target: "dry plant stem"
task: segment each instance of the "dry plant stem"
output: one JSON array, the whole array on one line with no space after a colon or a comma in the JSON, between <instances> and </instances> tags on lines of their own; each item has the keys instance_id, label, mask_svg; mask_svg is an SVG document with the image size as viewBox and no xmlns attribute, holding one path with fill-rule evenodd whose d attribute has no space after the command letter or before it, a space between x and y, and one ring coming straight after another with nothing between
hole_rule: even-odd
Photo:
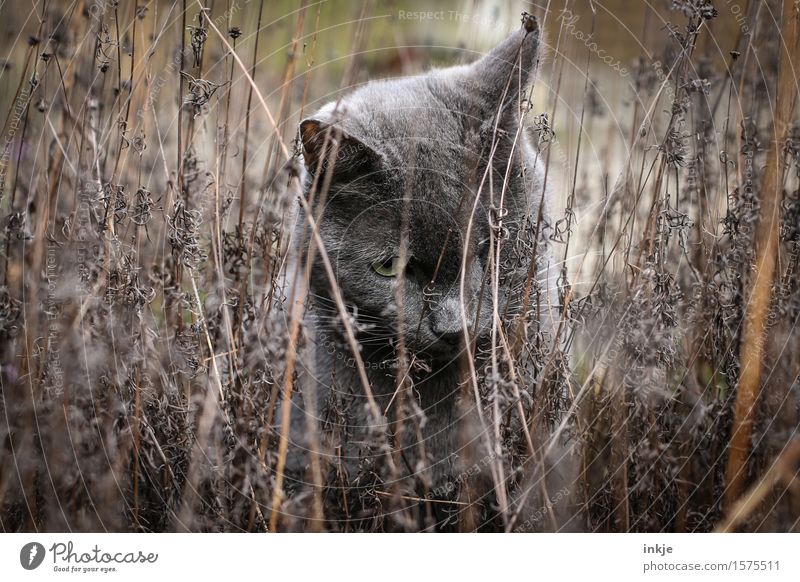
<instances>
[{"instance_id":1,"label":"dry plant stem","mask_svg":"<svg viewBox=\"0 0 800 582\"><path fill-rule=\"evenodd\" d=\"M177 132L176 167L176 200L183 200L183 111L185 60L186 44L185 46L187 4L186 0L182 0L181 25L180 35L181 41L178 75L179 79L178 86ZM178 334L183 331L183 310L181 304L173 305L171 300L165 300L166 319L168 323L171 315L173 317ZM176 261L173 268L173 275L178 287L182 285L182 271L180 263Z\"/></svg>"},{"instance_id":2,"label":"dry plant stem","mask_svg":"<svg viewBox=\"0 0 800 582\"><path fill-rule=\"evenodd\" d=\"M289 440L289 432L294 370L296 359L296 341L299 333L301 301L297 300L305 294L309 274L306 273L300 295L296 293L298 282L296 278L291 303L289 350L287 360L287 367L284 377L284 392L282 396L282 420L275 482L269 526L270 531L277 531L277 521L280 514L279 509L283 499L282 487ZM313 242L309 249L308 270L315 252L319 252L331 286L331 290L345 330L345 335L354 357L371 413L376 420L381 417L380 410L373 396L360 353L334 273L310 205L302 195L298 199L311 230ZM322 195L326 194L330 183L334 164L330 164L327 169L322 188ZM330 157L335 161L338 144L336 143ZM285 147L276 130L277 142L286 151ZM313 192L320 174L315 174ZM328 145L329 133L323 146L323 151ZM316 507L315 512L319 515L321 508ZM265 110L270 113L262 99ZM253 86L260 97L257 87Z\"/></svg>"},{"instance_id":3,"label":"dry plant stem","mask_svg":"<svg viewBox=\"0 0 800 582\"><path fill-rule=\"evenodd\" d=\"M499 443L492 443L482 408L476 370L467 323L465 296L466 268L462 268L460 277L459 302L467 364L468 364L470 383L472 387L476 410L481 427L481 433L486 435L490 450L493 454L498 453ZM492 143L492 147L487 168L482 179L475 197L466 231L465 240L470 240L471 232L481 193L487 177L491 171L492 161L498 144L496 134L500 116L499 111L496 118ZM501 477L497 464L493 462L490 466L491 473L495 488L502 497L499 501L504 522L506 521L507 506ZM468 245L464 245L462 260L462 265L468 265L470 249Z\"/></svg>"},{"instance_id":4,"label":"dry plant stem","mask_svg":"<svg viewBox=\"0 0 800 582\"><path fill-rule=\"evenodd\" d=\"M288 449L288 432L289 421L288 417L291 413L290 403L292 377L294 373L295 345L297 336L292 327L293 332L290 341L290 351L293 355L291 361L287 361L286 381L288 388L284 386L284 407L282 411L284 421L280 437L277 474L270 518L270 530L275 531L279 514L277 510L282 499L283 470L285 466ZM264 98L244 64L214 23L209 19L208 24L228 50L242 71L264 110L276 136L276 142L286 160L290 159L289 151L280 136L278 126L270 111ZM372 410L377 411L377 405L370 391L363 365L356 349L352 331L346 320L346 310L340 305L342 315L348 334L348 339L352 339L351 345L359 364L359 369ZM321 245L321 240L312 216L306 207L306 216L311 224L317 243ZM320 249L330 280L335 281L324 247ZM292 326L299 325L299 321L295 324L295 306L292 305ZM197 5L204 9L203 5L197 0ZM342 302L340 296L337 304Z\"/></svg>"},{"instance_id":5,"label":"dry plant stem","mask_svg":"<svg viewBox=\"0 0 800 582\"><path fill-rule=\"evenodd\" d=\"M308 255L302 277L299 268L295 269L290 288L289 303L290 307L289 320L289 332L286 369L284 373L284 383L281 398L281 428L279 439L275 484L273 491L269 524L269 531L277 532L277 521L280 514L279 509L284 497L282 488L288 449L295 367L297 358L297 343L301 325L304 303L304 299L307 295L311 269L314 259L315 247L313 243L309 247ZM315 487L313 506L314 518L311 522L311 527L318 530L322 527L324 516L321 505L321 495L322 481L319 460L319 441L312 421L309 428L310 455ZM272 424L275 403L277 399L277 382L272 391L268 413L268 425ZM268 444L269 432L265 432L258 455L263 459ZM330 183L331 172L327 172L323 184L323 192L326 193ZM312 192L316 192L316 188L320 175L319 171L314 174ZM304 231L300 243L296 248L303 248L306 241ZM314 394L309 394L309 401L314 402ZM331 135L326 135L325 148ZM297 180L292 180L293 185L298 186ZM332 155L335 159L336 146ZM311 417L317 417L314 412Z\"/></svg>"},{"instance_id":6,"label":"dry plant stem","mask_svg":"<svg viewBox=\"0 0 800 582\"><path fill-rule=\"evenodd\" d=\"M779 66L776 110L774 119L773 140L769 150L760 194L761 212L755 234L756 256L754 281L745 316L743 338L740 353L741 365L726 473L726 486L723 507L731 508L744 489L755 410L761 386L761 370L765 353L767 316L770 308L772 286L776 265L779 241L779 217L786 164L783 147L793 116L797 99L797 75L793 65L800 62L800 0L784 0L782 26L783 30Z\"/></svg>"},{"instance_id":7,"label":"dry plant stem","mask_svg":"<svg viewBox=\"0 0 800 582\"><path fill-rule=\"evenodd\" d=\"M241 169L239 189L239 217L238 221L239 231L239 235L242 236L242 229L243 225L245 208L247 204L246 185L246 172L248 157L248 141L250 130L250 122L252 106L253 88L254 84L249 87L246 107L245 112L245 125ZM265 3L261 2L259 8L252 58L250 77L255 80L262 15ZM240 303L244 303L244 284L240 294Z\"/></svg>"},{"instance_id":8,"label":"dry plant stem","mask_svg":"<svg viewBox=\"0 0 800 582\"><path fill-rule=\"evenodd\" d=\"M615 201L614 193L624 192L624 185L626 181L626 176L632 171L632 165L636 148L644 143L645 134L637 131L635 137L628 147L628 154L620 172L614 183L611 195L607 197L601 213L606 214ZM664 77L647 110L643 112L643 118L638 127L644 127L648 124L652 124L658 103L676 69L681 62L682 57L678 56ZM633 237L633 223L635 219L635 210L639 203L656 160L654 160L645 180L637 189L638 194L624 227L620 229L606 263L610 260L614 250L625 236L625 232L630 226L630 236ZM589 253L584 253L573 278L579 280ZM565 312L572 300L572 294L568 294L561 312ZM599 220L594 226L588 237L595 238L600 224ZM600 281L602 274L601 270L592 285L592 291ZM629 242L626 246L626 263L628 262L627 254L634 245ZM583 313L581 309L575 317L579 317Z\"/></svg>"},{"instance_id":9,"label":"dry plant stem","mask_svg":"<svg viewBox=\"0 0 800 582\"><path fill-rule=\"evenodd\" d=\"M373 413L379 416L380 411L371 392L362 361L352 329L348 321L347 312L335 281L335 276L329 259L318 231L318 227L308 206L306 201L301 197L299 201L304 210L315 241L325 267L327 275L332 285L336 302L340 312L346 332L347 338L355 357L360 376L366 392L370 409ZM234 53L232 53L247 79L253 88L275 132L279 131L278 126L269 109L261 93L239 57ZM232 49L216 26L209 19L208 23L228 49ZM291 157L288 149L281 139L278 139L278 144L287 162ZM198 0L197 4L202 7Z\"/></svg>"},{"instance_id":10,"label":"dry plant stem","mask_svg":"<svg viewBox=\"0 0 800 582\"><path fill-rule=\"evenodd\" d=\"M186 49L185 45L187 5L186 0L182 0L181 27L180 35L181 41L181 47L179 61L179 79L178 88L179 90L178 99L177 142L177 190L178 196L182 196L183 176L183 158L182 135L183 109L182 103L184 91L184 83L185 55Z\"/></svg>"},{"instance_id":11,"label":"dry plant stem","mask_svg":"<svg viewBox=\"0 0 800 582\"><path fill-rule=\"evenodd\" d=\"M290 84L290 80L293 76L298 42L302 34L302 30L305 17L306 6L304 2L300 9L295 27L290 58L285 69L280 101L278 108L278 119L285 120L288 114L286 108L289 102L288 95ZM277 129L272 134L266 152L267 152L261 184L266 184L270 169L275 156L275 163L279 163L279 156L274 145L278 142L282 143L281 134ZM257 230L254 226L251 230L247 250L246 272L250 274ZM242 166L239 233L241 237L242 231L243 210L246 199L244 194L245 184L245 167L244 162ZM241 281L238 319L241 326L246 293L247 277ZM261 194L254 213L253 225L257 224L258 217L266 194L271 188L267 187L261 189ZM267 258L265 266L265 280L270 282L272 275L272 268L271 261ZM249 106L253 85L251 85L248 103L248 122L249 120ZM268 296L272 299L273 285ZM256 63L254 53L253 70L254 72ZM259 15L259 28L260 26L260 13Z\"/></svg>"},{"instance_id":12,"label":"dry plant stem","mask_svg":"<svg viewBox=\"0 0 800 582\"><path fill-rule=\"evenodd\" d=\"M305 294L307 278L295 278L292 296L290 318L291 323L286 362L282 400L281 419L281 430L279 441L278 457L269 523L269 532L276 532L280 510L284 495L282 487L289 440L289 428L291 420L291 411L294 374L297 355L297 339L299 335L303 303L300 299Z\"/></svg>"},{"instance_id":13,"label":"dry plant stem","mask_svg":"<svg viewBox=\"0 0 800 582\"><path fill-rule=\"evenodd\" d=\"M374 418L381 418L381 413L373 394L366 373L365 368L352 327L349 322L348 314L334 274L332 266L323 242L319 233L319 228L312 215L312 211L303 197L298 198L305 213L317 248L331 286L331 290L341 318L349 346L353 353L356 365L367 399L370 411Z\"/></svg>"},{"instance_id":14,"label":"dry plant stem","mask_svg":"<svg viewBox=\"0 0 800 582\"><path fill-rule=\"evenodd\" d=\"M128 129L132 97L134 89L135 54L136 24L138 19L134 16L132 19L132 29L131 38L135 40L131 44L130 61L131 59L128 93L125 106L125 114L123 119L120 111L119 143L114 167L111 178L111 183L116 179L119 166L119 162L122 156L122 151L125 141L125 133ZM121 51L122 41L120 37L118 11L118 7L114 6L114 22L117 39L117 54L118 84L121 97L123 88L122 77L122 55ZM110 216L110 220L112 225L114 220L114 213L112 212ZM120 101L120 110L123 104Z\"/></svg>"},{"instance_id":15,"label":"dry plant stem","mask_svg":"<svg viewBox=\"0 0 800 582\"><path fill-rule=\"evenodd\" d=\"M183 528L188 530L187 524L191 524L191 517L194 506L193 500L200 499L201 495L198 489L198 483L200 476L198 458L199 454L206 455L207 445L216 414L218 409L226 423L230 426L230 419L221 403L225 402L225 395L216 359L222 354L216 354L209 334L193 270L189 269L189 275L203 328L212 363L212 369L217 391L207 388L197 430L197 440L191 457L187 480L183 494L183 507L180 517L176 520Z\"/></svg>"},{"instance_id":16,"label":"dry plant stem","mask_svg":"<svg viewBox=\"0 0 800 582\"><path fill-rule=\"evenodd\" d=\"M745 50L737 92L737 96L743 96L746 81L751 77L748 74L748 67L752 60L754 68L757 64L757 58L753 46L753 41L756 36L759 26L760 21L759 16L763 2L755 2L755 15L751 19L754 23L754 29L749 36L747 45ZM742 141L744 136L742 132L737 132L736 137L736 150L739 154L738 159L739 163L736 166L737 178L739 183L743 183L744 179L743 172L746 167L746 163L744 157L744 150ZM735 127L740 127L746 116L741 98L737 102ZM754 58L750 59L752 53Z\"/></svg>"},{"instance_id":17,"label":"dry plant stem","mask_svg":"<svg viewBox=\"0 0 800 582\"><path fill-rule=\"evenodd\" d=\"M140 520L139 513L140 509L139 492L140 471L141 431L141 420L142 416L141 403L141 367L137 367L136 376L136 380L134 388L134 422L132 423L133 443L133 487L134 495L132 513L134 525L138 530L140 527Z\"/></svg>"},{"instance_id":18,"label":"dry plant stem","mask_svg":"<svg viewBox=\"0 0 800 582\"><path fill-rule=\"evenodd\" d=\"M278 119L286 120L289 115L288 108L291 101L289 95L295 73L295 66L297 61L298 47L303 34L303 30L307 5L307 0L302 0L296 21L287 63L284 71L279 102L277 111ZM281 138L280 132L274 132L267 145L264 169L262 174L261 183L266 185L269 175L269 171L276 148L276 141ZM302 102L300 106L301 111L300 117L302 120L302 110L304 106L309 78L311 72L309 68L305 75L305 88ZM248 99L248 115L250 99L252 95L252 87ZM253 78L255 78L254 72L255 68L255 57L254 55L253 72ZM244 181L241 187L244 196ZM239 227L241 228L241 213Z\"/></svg>"},{"instance_id":19,"label":"dry plant stem","mask_svg":"<svg viewBox=\"0 0 800 582\"><path fill-rule=\"evenodd\" d=\"M582 139L584 131L584 122L586 106L585 97L582 101L572 185L566 208L567 216L567 224L566 229L567 237L564 250L564 259L562 269L566 270L566 262L569 258L569 244L571 239L573 210ZM572 289L569 285L565 292L559 320L555 335L555 345L560 342L563 331L566 327L568 309L573 298ZM590 75L591 52L587 52L584 76L584 95L588 95L588 90ZM524 301L527 308L532 288L533 278L533 269L530 269L526 284ZM555 351L546 363L544 372L540 376L537 386L537 392L551 366L555 363ZM552 150L550 146L547 151L545 177L545 188L549 171ZM593 3L590 3L592 14L591 35L594 35L596 20L596 10ZM543 216L543 201L540 201L540 206L537 218L537 233L541 227ZM559 99L555 99L550 119L555 119L556 109ZM588 254L588 247L581 260L581 268ZM563 70L563 58L559 72L559 86ZM534 257L538 246L538 237L534 246ZM553 309L548 296L548 312ZM563 21L559 33L559 40L563 29ZM522 320L518 337L521 337ZM579 266L577 277L580 273ZM535 260L532 267L536 265Z\"/></svg>"},{"instance_id":20,"label":"dry plant stem","mask_svg":"<svg viewBox=\"0 0 800 582\"><path fill-rule=\"evenodd\" d=\"M222 311L229 365L233 373L233 377L237 379L241 377L241 372L238 368L237 359L233 356L237 350L237 346L232 326L230 309L227 302L224 269L224 263L222 247L222 225L220 189L220 184L224 183L226 166L228 143L228 131L230 107L230 88L226 93L226 102L223 135L216 161L214 184L214 231L211 240L217 278L223 305ZM232 63L229 79L229 85L233 74L233 65Z\"/></svg>"},{"instance_id":21,"label":"dry plant stem","mask_svg":"<svg viewBox=\"0 0 800 582\"><path fill-rule=\"evenodd\" d=\"M296 299L292 304L291 320L293 325L290 340L290 348L285 377L282 414L282 421L275 486L270 521L270 531L276 531L279 509L283 494L282 487L286 457L288 452L288 437L291 409L290 405L296 352L296 341L300 318L299 303ZM304 197L300 196L299 200L309 223L316 248L319 253L331 285L331 290L345 329L346 338L356 361L356 365L373 418L380 418L381 414L373 395L365 369L352 328L348 320L348 314L335 278L332 267L319 232L317 224L312 215L312 211Z\"/></svg>"},{"instance_id":22,"label":"dry plant stem","mask_svg":"<svg viewBox=\"0 0 800 582\"><path fill-rule=\"evenodd\" d=\"M292 99L289 98L290 82L294 75L298 46L302 33L305 20L306 0L304 0L301 6L295 26L289 58L285 68L278 111L278 119L286 120L289 114L288 109ZM265 258L263 282L263 287L267 289L261 311L265 314L270 313L275 287L275 278L280 271L281 264L277 271L271 259L272 255L268 254ZM261 184L268 184L270 170L273 166L273 158L277 158L276 140L281 136L276 131L272 136L267 147ZM248 263L248 273L252 259L257 229L253 228L250 236L247 259ZM280 247L283 236L283 229L285 225L285 216L279 227L278 245L276 251L276 256L286 256ZM263 200L270 188L263 188L258 203L259 210ZM305 93L300 106L301 112L305 102ZM244 302L240 302L240 320ZM274 228L270 227L267 233L272 234ZM307 87L309 73L307 73L305 81ZM242 182L242 190L244 190L244 182ZM244 208L240 205L240 211Z\"/></svg>"},{"instance_id":23,"label":"dry plant stem","mask_svg":"<svg viewBox=\"0 0 800 582\"><path fill-rule=\"evenodd\" d=\"M27 71L34 53L33 46L28 51L26 62L10 109L6 117L1 133L5 136L8 123L14 110L14 103L17 103L23 86L27 79ZM8 277L8 262L10 242L7 238L3 255L2 285L9 284ZM14 173L14 178L10 192L10 200L9 209L13 209L15 204L16 183L19 170ZM25 105L26 117L32 96L32 92L28 97ZM24 128L21 136L19 150L22 151L22 142L24 139ZM2 202L2 192L0 192L0 202ZM40 22L39 35L41 35L41 24ZM15 166L19 168L19 163Z\"/></svg>"},{"instance_id":24,"label":"dry plant stem","mask_svg":"<svg viewBox=\"0 0 800 582\"><path fill-rule=\"evenodd\" d=\"M314 518L310 525L312 531L322 531L324 526L324 505L322 497L323 485L322 466L320 460L320 440L316 423L310 421L309 426L310 460L312 480L314 485L312 506ZM300 117L305 106L309 82L313 65L319 27L320 3L317 7L313 38L308 55L307 69L304 81L304 87L300 105ZM300 15L298 19L292 46L293 55L297 52L298 44L301 37L307 4L304 0ZM282 271L284 265L277 265L277 270L268 264L266 276L271 278L273 269L277 274ZM268 310L272 304L272 294L276 287L273 283L270 287ZM288 80L290 76L287 69L285 91L288 92L290 84ZM294 57L291 61L292 71L294 71ZM282 94L281 101L285 99L286 95ZM270 151L276 148L271 144ZM266 180L266 169L264 181Z\"/></svg>"},{"instance_id":25,"label":"dry plant stem","mask_svg":"<svg viewBox=\"0 0 800 582\"><path fill-rule=\"evenodd\" d=\"M747 520L774 487L782 483L787 483L798 477L800 458L800 438L795 438L784 449L757 483L749 489L747 493L733 503L724 520L715 531L727 533L736 531L737 527Z\"/></svg>"},{"instance_id":26,"label":"dry plant stem","mask_svg":"<svg viewBox=\"0 0 800 582\"><path fill-rule=\"evenodd\" d=\"M394 295L397 306L398 329L403 330L405 325L404 310L405 298L403 293L408 246L409 208L411 197L410 188L407 187L404 193L403 205L401 217L401 237L399 249L399 261L402 266L398 276L398 283L394 289ZM409 377L411 369L403 333L398 333L396 387L394 393L383 414L388 417L387 413L396 396L398 403L398 413L402 413L404 409L404 403L412 387ZM395 435L395 467L399 467L402 462L400 456L404 446L402 437L403 431L398 428ZM403 497L400 491L400 480L397 475L392 475L392 480L394 484L394 494L401 498ZM420 458L426 458L424 439L419 438ZM430 504L426 502L425 506L430 516ZM427 483L424 483L426 498L428 492ZM417 435L421 436L417 422Z\"/></svg>"},{"instance_id":27,"label":"dry plant stem","mask_svg":"<svg viewBox=\"0 0 800 582\"><path fill-rule=\"evenodd\" d=\"M261 105L274 132L279 132L279 127L264 99L263 95L256 85L254 80L248 71L246 66L230 44L211 19L206 22L217 35L224 46L234 59L253 90ZM277 143L286 160L291 159L291 154L283 141L279 139ZM195 0L197 5L203 10L208 10L199 0Z\"/></svg>"},{"instance_id":28,"label":"dry plant stem","mask_svg":"<svg viewBox=\"0 0 800 582\"><path fill-rule=\"evenodd\" d=\"M495 443L489 437L488 428L483 414L471 341L466 310L466 273L471 251L470 245L464 245L462 256L462 266L459 284L459 304L465 350L471 383L475 400L476 410L483 434L487 435L491 452L497 456L497 461L490 464L490 468L504 526L508 525L508 501L504 483L505 479L502 463L499 436L499 410L495 406ZM488 177L489 179L490 199L494 199L491 176L492 166L498 143L498 131L502 112L498 108L494 120L490 152L486 168L479 184L471 210L464 240L470 240L479 201ZM498 312L497 305L497 291L496 286L493 290L494 311L492 348L493 368L497 370L497 359L496 355L497 339L496 329ZM515 135L510 154L513 158L519 136L522 130L522 119ZM503 103L510 88L513 77L513 69L501 96L500 102ZM515 56L516 62L520 64L522 44L528 40L530 31L524 36ZM506 183L504 182L500 203L501 212ZM507 177L511 164L510 159L506 172ZM499 258L499 244L495 250ZM521 77L521 67L517 74Z\"/></svg>"},{"instance_id":29,"label":"dry plant stem","mask_svg":"<svg viewBox=\"0 0 800 582\"><path fill-rule=\"evenodd\" d=\"M301 287L300 268L295 269L289 288L291 292L288 299L290 307L289 320L289 352L287 352L287 361L291 360L291 369L284 372L285 387L281 396L282 407L282 420L281 431L279 435L279 455L276 468L276 482L281 486L273 490L272 513L282 500L283 496L281 490L286 457L280 454L281 443L285 441L287 445L285 449L288 453L288 444L290 413L285 410L290 405L294 370L294 361L297 356L295 347L300 324L296 318L300 316L300 312L294 309L306 293L315 250L314 243L309 246ZM267 412L267 425L272 427L274 416L275 407L278 400L278 383L275 383L272 389ZM263 464L269 444L270 431L265 431L259 446L259 460ZM320 169L313 176L311 192L316 193L320 178ZM298 243L293 246L297 249L304 248L307 241L305 229ZM329 171L323 178L323 197L327 190L331 175ZM323 148L327 147L331 136L326 134ZM289 185L296 184L297 180L291 180ZM317 435L311 434L310 438L315 439ZM312 457L316 456L316 445Z\"/></svg>"}]
</instances>

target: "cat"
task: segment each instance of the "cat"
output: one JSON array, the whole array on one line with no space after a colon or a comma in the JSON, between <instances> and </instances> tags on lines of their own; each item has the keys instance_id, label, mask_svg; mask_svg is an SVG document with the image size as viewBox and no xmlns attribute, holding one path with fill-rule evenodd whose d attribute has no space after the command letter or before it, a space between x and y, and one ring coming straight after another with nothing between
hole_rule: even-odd
<instances>
[{"instance_id":1,"label":"cat","mask_svg":"<svg viewBox=\"0 0 800 582\"><path fill-rule=\"evenodd\" d=\"M320 447L328 486L369 487L375 479L417 479L412 495L439 500L456 499L463 482L482 478L468 470L474 462L485 479L494 454L485 444L475 403L476 377L484 378L492 340L499 341L492 321L499 320L510 343L524 324L533 320L540 330L553 325L556 296L547 243L548 220L544 165L523 122L539 56L540 30L535 17L523 13L522 27L474 63L397 79L371 81L300 122L299 143L305 167L302 209L298 207L293 238L301 272L308 266L305 326L307 339L298 373L298 392L292 400L291 448L285 471L297 489L310 481L307 449ZM394 447L380 446L387 433Z\"/></svg>"}]
</instances>

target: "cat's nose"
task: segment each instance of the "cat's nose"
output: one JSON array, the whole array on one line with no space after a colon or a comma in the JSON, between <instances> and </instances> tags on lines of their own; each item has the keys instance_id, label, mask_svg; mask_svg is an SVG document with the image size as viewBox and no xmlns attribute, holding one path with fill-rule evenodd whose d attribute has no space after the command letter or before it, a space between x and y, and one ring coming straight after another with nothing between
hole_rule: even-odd
<instances>
[{"instance_id":1,"label":"cat's nose","mask_svg":"<svg viewBox=\"0 0 800 582\"><path fill-rule=\"evenodd\" d=\"M431 330L435 336L437 341L444 345L452 347L458 346L462 342L464 335L461 318L460 316L444 317L440 316L434 318L431 322Z\"/></svg>"},{"instance_id":2,"label":"cat's nose","mask_svg":"<svg viewBox=\"0 0 800 582\"><path fill-rule=\"evenodd\" d=\"M462 316L459 302L453 298L445 298L437 307L433 312L429 321L431 330L439 342L452 346L456 346L460 343L463 336L463 327L464 322ZM472 326L472 321L467 320L467 330Z\"/></svg>"}]
</instances>

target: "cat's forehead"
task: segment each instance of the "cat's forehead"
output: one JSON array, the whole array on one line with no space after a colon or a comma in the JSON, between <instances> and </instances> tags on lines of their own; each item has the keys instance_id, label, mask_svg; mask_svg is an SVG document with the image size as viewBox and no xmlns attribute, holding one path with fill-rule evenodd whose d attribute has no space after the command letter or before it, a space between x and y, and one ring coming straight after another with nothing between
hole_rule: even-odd
<instances>
[{"instance_id":1,"label":"cat's forehead","mask_svg":"<svg viewBox=\"0 0 800 582\"><path fill-rule=\"evenodd\" d=\"M447 156L453 162L459 162L451 157L457 152L464 158L477 143L469 141L465 131L466 121L459 97L448 84L440 82L434 74L414 77L371 82L343 98L337 103L328 104L319 114L383 155L388 163L399 166L411 163L439 163L438 156Z\"/></svg>"}]
</instances>

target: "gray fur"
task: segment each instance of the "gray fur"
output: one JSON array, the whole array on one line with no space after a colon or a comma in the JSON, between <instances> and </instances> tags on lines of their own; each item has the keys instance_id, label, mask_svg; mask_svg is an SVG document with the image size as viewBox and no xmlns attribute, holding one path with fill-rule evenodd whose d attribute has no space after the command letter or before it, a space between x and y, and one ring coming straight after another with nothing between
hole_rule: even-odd
<instances>
[{"instance_id":1,"label":"gray fur","mask_svg":"<svg viewBox=\"0 0 800 582\"><path fill-rule=\"evenodd\" d=\"M503 240L501 247L500 310L508 320L518 314L527 273L531 267L532 231L538 221L544 168L526 131L519 132L519 103L532 82L538 54L539 30L530 16L524 26L476 63L401 79L370 82L337 102L328 104L300 125L307 170L304 194L320 217L320 234L357 334L371 387L382 413L391 401L397 385L396 340L400 334L415 365L408 378L413 385L415 420L420 423L426 460L406 472L423 470L431 488L441 487L461 469L464 456L486 454L481 448L467 453L465 435L458 424L472 418L468 406L459 406L463 324L459 292L464 244L470 261L464 284L468 329L477 329L479 352L487 341L493 317L489 280L481 293L487 267L492 216L490 197L496 208L504 195ZM307 480L304 450L311 422L325 435L324 450L339 475L354 483L363 470L371 426L380 421L366 413L364 392L331 293L330 281L316 252L309 284L306 365L301 371L304 398L295 400L290 467L300 481ZM405 210L408 263L403 277L388 278L377 275L371 264L382 258L400 255ZM536 242L538 264L533 267L538 285L544 288L545 304L553 302L551 272L540 273L548 264L544 236ZM294 238L299 257L307 258L310 237L301 212ZM498 144L474 217L470 240L465 240L467 226L494 142ZM402 313L398 316L395 285L402 284ZM546 307L533 314L541 321L547 320ZM429 281L437 263L439 267L435 282ZM320 419L312 418L308 409L318 411ZM502 185L511 159L505 191ZM546 230L546 212L539 232ZM404 442L412 450L420 443ZM449 230L449 244L441 253Z\"/></svg>"}]
</instances>

